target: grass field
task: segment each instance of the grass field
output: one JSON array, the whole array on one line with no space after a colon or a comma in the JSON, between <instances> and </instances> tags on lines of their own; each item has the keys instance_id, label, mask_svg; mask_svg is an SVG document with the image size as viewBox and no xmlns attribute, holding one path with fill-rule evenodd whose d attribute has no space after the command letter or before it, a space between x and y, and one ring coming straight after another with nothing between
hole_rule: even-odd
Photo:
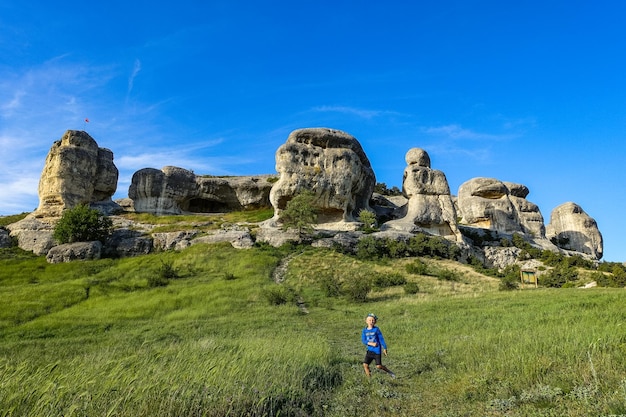
<instances>
[{"instance_id":1,"label":"grass field","mask_svg":"<svg viewBox=\"0 0 626 417\"><path fill-rule=\"evenodd\" d=\"M432 267L454 269L459 279L451 281L407 273L404 265L414 259L368 262L327 250L256 248L241 251L221 245L195 245L182 252L167 252L132 258L48 265L43 258L4 252L0 264L0 416L509 416L594 416L626 414L626 291L622 289L535 289L498 292L498 280L478 274L468 267L448 261L422 259ZM375 312L390 349L384 363L399 376L396 380L376 371L368 381L360 364L365 351L359 339L366 313ZM340 295L329 295L325 279L336 278L339 283L371 276L400 275L419 286L419 293L407 294L400 285L373 289L362 303ZM276 284L271 273L287 254L290 260L283 280ZM153 278L174 271L166 285Z\"/></svg>"}]
</instances>

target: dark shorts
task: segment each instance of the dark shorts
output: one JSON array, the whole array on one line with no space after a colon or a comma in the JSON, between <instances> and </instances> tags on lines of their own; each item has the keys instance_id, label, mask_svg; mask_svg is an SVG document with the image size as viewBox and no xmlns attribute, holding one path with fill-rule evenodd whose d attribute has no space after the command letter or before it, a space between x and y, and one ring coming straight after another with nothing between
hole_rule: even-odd
<instances>
[{"instance_id":1,"label":"dark shorts","mask_svg":"<svg viewBox=\"0 0 626 417\"><path fill-rule=\"evenodd\" d=\"M382 360L381 355L379 352L378 354L374 352L368 350L366 353L363 363L368 365L373 361L375 361L377 365L382 365Z\"/></svg>"}]
</instances>

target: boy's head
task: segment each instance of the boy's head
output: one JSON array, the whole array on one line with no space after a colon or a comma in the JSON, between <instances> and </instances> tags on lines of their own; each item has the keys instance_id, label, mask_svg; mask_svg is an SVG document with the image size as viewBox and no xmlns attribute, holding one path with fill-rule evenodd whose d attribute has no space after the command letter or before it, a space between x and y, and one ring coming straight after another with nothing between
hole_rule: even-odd
<instances>
[{"instance_id":1,"label":"boy's head","mask_svg":"<svg viewBox=\"0 0 626 417\"><path fill-rule=\"evenodd\" d=\"M372 313L371 313L367 315L366 320L366 324L371 327L372 327L376 324L377 320L377 316Z\"/></svg>"}]
</instances>

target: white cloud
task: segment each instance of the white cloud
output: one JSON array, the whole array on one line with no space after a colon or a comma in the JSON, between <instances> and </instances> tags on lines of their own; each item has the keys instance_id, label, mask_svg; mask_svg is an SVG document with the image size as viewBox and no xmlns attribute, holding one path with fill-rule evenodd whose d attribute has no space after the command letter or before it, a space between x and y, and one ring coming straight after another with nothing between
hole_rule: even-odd
<instances>
[{"instance_id":1,"label":"white cloud","mask_svg":"<svg viewBox=\"0 0 626 417\"><path fill-rule=\"evenodd\" d=\"M456 124L433 127L423 127L420 129L423 133L437 137L453 140L483 140L492 141L512 139L516 135L508 134L495 134L483 133L464 128Z\"/></svg>"},{"instance_id":2,"label":"white cloud","mask_svg":"<svg viewBox=\"0 0 626 417\"><path fill-rule=\"evenodd\" d=\"M335 106L325 105L314 107L312 110L316 112L328 112L346 114L357 116L357 117L367 119L371 119L386 114L392 114L393 112L382 111L376 110L368 110L345 106Z\"/></svg>"}]
</instances>

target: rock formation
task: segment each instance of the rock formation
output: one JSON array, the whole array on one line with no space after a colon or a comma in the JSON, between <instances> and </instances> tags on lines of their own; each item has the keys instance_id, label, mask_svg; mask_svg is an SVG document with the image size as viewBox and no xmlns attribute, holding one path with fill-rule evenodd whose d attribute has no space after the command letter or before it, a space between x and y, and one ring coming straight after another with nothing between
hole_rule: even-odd
<instances>
[{"instance_id":1,"label":"rock formation","mask_svg":"<svg viewBox=\"0 0 626 417\"><path fill-rule=\"evenodd\" d=\"M144 168L134 173L129 190L129 198L133 200L134 211L157 214L180 214L184 212L204 213L225 212L239 210L247 208L270 207L269 196L274 176L268 175L240 177L213 177L197 176L191 171L182 168L167 166L161 170L150 168Z\"/></svg>"},{"instance_id":2,"label":"rock formation","mask_svg":"<svg viewBox=\"0 0 626 417\"><path fill-rule=\"evenodd\" d=\"M588 215L579 205L571 202L567 202L555 208L551 213L550 222L546 228L546 237L559 247L567 250L574 251L589 255L597 259L601 259L603 254L603 239L595 220Z\"/></svg>"},{"instance_id":3,"label":"rock formation","mask_svg":"<svg viewBox=\"0 0 626 417\"><path fill-rule=\"evenodd\" d=\"M319 223L353 222L361 209L370 209L369 200L372 195L376 180L372 167L359 142L353 137L345 132L324 128L307 128L293 131L287 139L286 143L280 146L276 152L276 169L280 176L279 180L271 190L270 201L275 211L275 219L286 207L288 202L302 190L310 190L316 195L315 205L320 209Z\"/></svg>"},{"instance_id":4,"label":"rock formation","mask_svg":"<svg viewBox=\"0 0 626 417\"><path fill-rule=\"evenodd\" d=\"M540 239L545 238L545 230L543 224L543 217L540 212L538 206L525 199L528 194L528 188L523 185L505 182L491 178L474 178L460 185L457 200L460 215L462 216L461 223L481 228L498 231L506 234L521 233Z\"/></svg>"},{"instance_id":5,"label":"rock formation","mask_svg":"<svg viewBox=\"0 0 626 417\"><path fill-rule=\"evenodd\" d=\"M407 165L404 171L403 182L403 194L409 200L405 208L406 212L403 218L386 222L381 229L383 230L392 229L414 233L423 232L444 237L454 241L462 241L462 237L457 227L456 210L451 197L448 183L445 175L442 171L431 169L430 157L426 151L418 148L413 148L408 151L405 157Z\"/></svg>"},{"instance_id":6,"label":"rock formation","mask_svg":"<svg viewBox=\"0 0 626 417\"><path fill-rule=\"evenodd\" d=\"M35 217L59 217L64 210L80 204L96 204L102 206L115 206L110 197L115 193L117 187L118 171L113 162L113 153L108 149L98 147L97 143L90 135L83 131L67 130L60 141L55 141L48 153L39 183L39 195L40 203L35 213Z\"/></svg>"}]
</instances>

